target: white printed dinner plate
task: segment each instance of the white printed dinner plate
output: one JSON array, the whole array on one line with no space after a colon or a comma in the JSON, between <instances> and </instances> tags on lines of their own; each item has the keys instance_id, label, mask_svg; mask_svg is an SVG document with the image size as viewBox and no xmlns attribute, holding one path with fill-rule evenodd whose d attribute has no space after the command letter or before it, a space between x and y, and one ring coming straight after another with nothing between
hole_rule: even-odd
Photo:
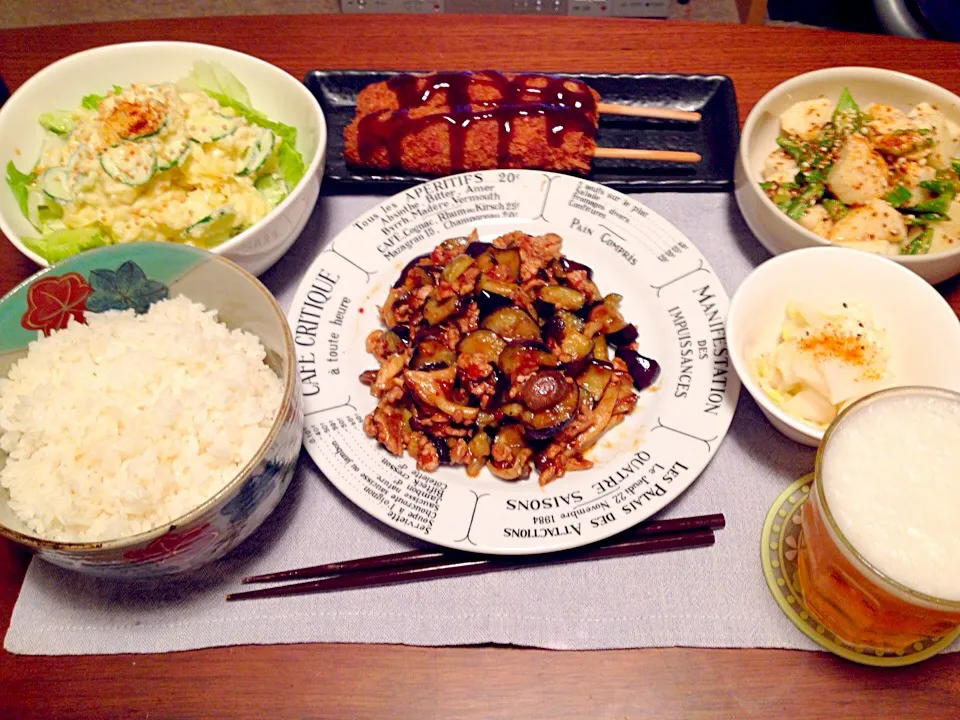
<instances>
[{"instance_id":1,"label":"white printed dinner plate","mask_svg":"<svg viewBox=\"0 0 960 720\"><path fill-rule=\"evenodd\" d=\"M694 245L664 219L627 196L593 182L540 171L484 171L442 178L401 192L364 215L340 233L318 257L304 277L290 311L305 402L305 447L326 477L355 504L379 520L414 537L461 550L510 555L550 552L588 544L622 531L662 510L695 480L713 456L728 429L738 400L739 382L729 362L725 333L728 298L715 273ZM378 367L375 358L365 351L365 337L380 325L378 307L410 259L429 252L444 239L466 236L475 228L484 242L515 229L537 235L552 231L562 236L565 256L592 267L600 292L622 294L622 315L639 328L638 350L659 362L663 372L653 388L643 391L634 412L587 453L593 468L570 473L541 488L535 470L527 480L506 482L484 470L474 479L462 467L444 466L432 473L417 470L413 458L393 456L362 430L363 419L377 404L359 378L361 371Z\"/></svg>"}]
</instances>

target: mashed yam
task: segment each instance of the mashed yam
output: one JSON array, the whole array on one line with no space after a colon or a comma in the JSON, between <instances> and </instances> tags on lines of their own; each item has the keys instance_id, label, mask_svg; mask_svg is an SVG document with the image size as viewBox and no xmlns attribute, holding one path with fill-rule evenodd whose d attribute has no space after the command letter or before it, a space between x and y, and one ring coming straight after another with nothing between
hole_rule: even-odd
<instances>
[{"instance_id":1,"label":"mashed yam","mask_svg":"<svg viewBox=\"0 0 960 720\"><path fill-rule=\"evenodd\" d=\"M216 320L216 313L181 296L155 303L146 314L136 315L133 310L86 314L87 325L74 322L65 329L30 343L29 351L0 382L0 448L10 455L0 474L0 485L9 491L12 511L37 535L58 541L94 541L120 538L158 527L192 510L218 492L258 452L280 408L283 390L281 380L264 364L265 350L256 336L241 330L231 330Z\"/></svg>"}]
</instances>

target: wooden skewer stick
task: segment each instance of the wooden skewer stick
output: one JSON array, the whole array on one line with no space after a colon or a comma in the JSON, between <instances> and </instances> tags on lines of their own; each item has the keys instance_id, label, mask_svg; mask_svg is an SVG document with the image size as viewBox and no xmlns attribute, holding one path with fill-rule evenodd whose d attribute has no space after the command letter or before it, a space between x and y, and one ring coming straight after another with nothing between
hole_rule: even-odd
<instances>
[{"instance_id":1,"label":"wooden skewer stick","mask_svg":"<svg viewBox=\"0 0 960 720\"><path fill-rule=\"evenodd\" d=\"M618 148L596 147L591 155L595 158L612 159L645 160L669 162L694 163L701 161L701 155L695 152L681 151L671 151L636 149Z\"/></svg>"},{"instance_id":2,"label":"wooden skewer stick","mask_svg":"<svg viewBox=\"0 0 960 720\"><path fill-rule=\"evenodd\" d=\"M694 122L699 122L702 116L699 112L660 108L625 105L609 103L597 103L597 111L602 114L613 114L638 117Z\"/></svg>"}]
</instances>

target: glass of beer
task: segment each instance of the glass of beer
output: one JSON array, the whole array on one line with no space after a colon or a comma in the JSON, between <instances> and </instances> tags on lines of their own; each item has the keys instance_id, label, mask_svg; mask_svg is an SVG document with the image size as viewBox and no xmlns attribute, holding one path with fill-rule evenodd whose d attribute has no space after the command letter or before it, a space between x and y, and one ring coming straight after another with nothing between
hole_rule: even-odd
<instances>
[{"instance_id":1,"label":"glass of beer","mask_svg":"<svg viewBox=\"0 0 960 720\"><path fill-rule=\"evenodd\" d=\"M816 457L815 485L802 509L802 531L798 559L800 583L808 611L839 638L851 644L893 651L904 650L920 639L943 636L960 625L960 522L956 519L960 501L960 394L935 388L905 387L882 391L863 398L843 411L825 433Z\"/></svg>"}]
</instances>

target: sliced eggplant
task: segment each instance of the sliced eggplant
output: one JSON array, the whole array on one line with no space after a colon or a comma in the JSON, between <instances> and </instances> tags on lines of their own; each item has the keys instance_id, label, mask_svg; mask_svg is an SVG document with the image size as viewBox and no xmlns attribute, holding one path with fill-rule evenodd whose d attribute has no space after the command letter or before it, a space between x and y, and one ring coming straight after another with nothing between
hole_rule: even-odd
<instances>
[{"instance_id":1,"label":"sliced eggplant","mask_svg":"<svg viewBox=\"0 0 960 720\"><path fill-rule=\"evenodd\" d=\"M400 354L406 351L406 343L399 333L394 330L388 330L384 335L383 339L387 350L390 355ZM397 326L398 329L406 326ZM409 331L406 332L407 336L409 336Z\"/></svg>"},{"instance_id":2,"label":"sliced eggplant","mask_svg":"<svg viewBox=\"0 0 960 720\"><path fill-rule=\"evenodd\" d=\"M508 398L511 385L511 381L509 375L501 370L494 368L495 382L495 392L488 404L487 409L494 412L497 408L501 408Z\"/></svg>"},{"instance_id":3,"label":"sliced eggplant","mask_svg":"<svg viewBox=\"0 0 960 720\"><path fill-rule=\"evenodd\" d=\"M559 402L539 412L526 412L522 417L527 438L534 440L546 440L558 434L568 425L577 413L579 402L579 392L575 385L566 385L569 391L561 398Z\"/></svg>"},{"instance_id":4,"label":"sliced eggplant","mask_svg":"<svg viewBox=\"0 0 960 720\"><path fill-rule=\"evenodd\" d=\"M504 282L488 276L482 276L478 282L477 287L481 290L511 298L515 298L519 290L518 284Z\"/></svg>"},{"instance_id":5,"label":"sliced eggplant","mask_svg":"<svg viewBox=\"0 0 960 720\"><path fill-rule=\"evenodd\" d=\"M409 300L409 293L402 288L394 287L388 292L387 297L382 308L382 313L384 321L388 328L392 329L400 323L396 315L396 308Z\"/></svg>"},{"instance_id":6,"label":"sliced eggplant","mask_svg":"<svg viewBox=\"0 0 960 720\"><path fill-rule=\"evenodd\" d=\"M627 324L620 311L619 307L622 297L617 294L608 294L603 300L592 307L589 314L589 322L593 324L598 324L602 333L609 335L613 334L623 329Z\"/></svg>"},{"instance_id":7,"label":"sliced eggplant","mask_svg":"<svg viewBox=\"0 0 960 720\"><path fill-rule=\"evenodd\" d=\"M428 434L427 436L437 452L439 461L441 465L450 465L450 458L449 449L445 439Z\"/></svg>"},{"instance_id":8,"label":"sliced eggplant","mask_svg":"<svg viewBox=\"0 0 960 720\"><path fill-rule=\"evenodd\" d=\"M594 402L598 402L614 374L613 365L606 361L592 360L586 366L582 373L577 376L577 384L587 392L592 398Z\"/></svg>"},{"instance_id":9,"label":"sliced eggplant","mask_svg":"<svg viewBox=\"0 0 960 720\"><path fill-rule=\"evenodd\" d=\"M490 252L497 266L496 277L507 282L516 282L520 274L520 252L515 248L507 249L495 249Z\"/></svg>"},{"instance_id":10,"label":"sliced eggplant","mask_svg":"<svg viewBox=\"0 0 960 720\"><path fill-rule=\"evenodd\" d=\"M431 325L436 325L456 315L461 310L461 297L454 295L443 300L438 300L434 297L429 298L425 304L423 312L425 320Z\"/></svg>"},{"instance_id":11,"label":"sliced eggplant","mask_svg":"<svg viewBox=\"0 0 960 720\"><path fill-rule=\"evenodd\" d=\"M592 353L588 353L588 354L564 363L562 367L565 373L574 378L584 371L587 366L593 359Z\"/></svg>"},{"instance_id":12,"label":"sliced eggplant","mask_svg":"<svg viewBox=\"0 0 960 720\"><path fill-rule=\"evenodd\" d=\"M479 355L491 363L495 363L506 346L506 342L491 330L479 329L469 334L460 341L457 349L459 353L463 353Z\"/></svg>"},{"instance_id":13,"label":"sliced eggplant","mask_svg":"<svg viewBox=\"0 0 960 720\"><path fill-rule=\"evenodd\" d=\"M563 343L564 339L572 333L581 333L584 328L584 323L579 317L567 311L562 310L558 310L553 316L548 319L545 325L544 330L545 337L559 345Z\"/></svg>"},{"instance_id":14,"label":"sliced eggplant","mask_svg":"<svg viewBox=\"0 0 960 720\"><path fill-rule=\"evenodd\" d=\"M493 474L504 480L517 480L529 476L530 470L529 456L522 428L518 425L511 424L501 428L494 439L490 457L507 458L509 460L489 460L488 466Z\"/></svg>"},{"instance_id":15,"label":"sliced eggplant","mask_svg":"<svg viewBox=\"0 0 960 720\"><path fill-rule=\"evenodd\" d=\"M586 298L583 293L575 289L558 285L547 285L540 288L538 295L541 300L559 309L570 311L576 311L582 308L586 302Z\"/></svg>"},{"instance_id":16,"label":"sliced eggplant","mask_svg":"<svg viewBox=\"0 0 960 720\"><path fill-rule=\"evenodd\" d=\"M533 302L533 307L540 319L547 322L551 317L552 318L556 310L555 306L536 297Z\"/></svg>"},{"instance_id":17,"label":"sliced eggplant","mask_svg":"<svg viewBox=\"0 0 960 720\"><path fill-rule=\"evenodd\" d=\"M527 408L535 412L540 412L548 409L556 405L572 390L563 373L557 370L542 370L529 377L523 385L520 392L520 397Z\"/></svg>"},{"instance_id":18,"label":"sliced eggplant","mask_svg":"<svg viewBox=\"0 0 960 720\"><path fill-rule=\"evenodd\" d=\"M490 455L491 451L490 440L489 436L486 432L480 431L468 442L468 449L475 458L480 459L484 459Z\"/></svg>"},{"instance_id":19,"label":"sliced eggplant","mask_svg":"<svg viewBox=\"0 0 960 720\"><path fill-rule=\"evenodd\" d=\"M609 348L605 338L602 334L596 336L594 339L593 358L600 361L607 361L609 358Z\"/></svg>"},{"instance_id":20,"label":"sliced eggplant","mask_svg":"<svg viewBox=\"0 0 960 720\"><path fill-rule=\"evenodd\" d=\"M623 346L617 346L615 355L624 361L636 389L642 391L654 383L662 370L656 360L644 356Z\"/></svg>"},{"instance_id":21,"label":"sliced eggplant","mask_svg":"<svg viewBox=\"0 0 960 720\"><path fill-rule=\"evenodd\" d=\"M408 325L395 325L391 331L399 337L401 341L405 344L409 342L410 336L410 329Z\"/></svg>"},{"instance_id":22,"label":"sliced eggplant","mask_svg":"<svg viewBox=\"0 0 960 720\"><path fill-rule=\"evenodd\" d=\"M411 260L402 270L398 279L393 286L394 288L407 287L413 287L425 284L433 284L432 279L427 272L423 270L423 266L430 266L429 255L421 255ZM418 282L416 285L407 285L408 277L414 269L420 269L422 272L414 276ZM425 274L427 278L430 278L430 282L426 283L419 282ZM410 277L411 280L415 278Z\"/></svg>"},{"instance_id":23,"label":"sliced eggplant","mask_svg":"<svg viewBox=\"0 0 960 720\"><path fill-rule=\"evenodd\" d=\"M514 302L512 298L489 292L485 290L481 290L478 294L477 299L478 310L482 319L501 308L514 306Z\"/></svg>"},{"instance_id":24,"label":"sliced eggplant","mask_svg":"<svg viewBox=\"0 0 960 720\"><path fill-rule=\"evenodd\" d=\"M477 258L493 246L489 243L475 241L468 244L465 250L466 254L473 258Z\"/></svg>"},{"instance_id":25,"label":"sliced eggplant","mask_svg":"<svg viewBox=\"0 0 960 720\"><path fill-rule=\"evenodd\" d=\"M530 373L542 367L556 367L556 359L542 343L522 340L518 340L510 343L500 354L497 364L506 376L511 379Z\"/></svg>"},{"instance_id":26,"label":"sliced eggplant","mask_svg":"<svg viewBox=\"0 0 960 720\"><path fill-rule=\"evenodd\" d=\"M561 353L561 358L567 362L572 362L591 357L594 349L594 344L593 340L578 332L572 331L567 333L560 345Z\"/></svg>"},{"instance_id":27,"label":"sliced eggplant","mask_svg":"<svg viewBox=\"0 0 960 720\"><path fill-rule=\"evenodd\" d=\"M489 315L482 321L482 327L491 330L507 341L518 339L540 340L540 329L538 324L524 311L516 307L502 307Z\"/></svg>"},{"instance_id":28,"label":"sliced eggplant","mask_svg":"<svg viewBox=\"0 0 960 720\"><path fill-rule=\"evenodd\" d=\"M449 283L453 283L473 264L473 260L469 255L461 254L450 260L444 267L441 273L441 279Z\"/></svg>"},{"instance_id":29,"label":"sliced eggplant","mask_svg":"<svg viewBox=\"0 0 960 720\"><path fill-rule=\"evenodd\" d=\"M592 280L593 271L590 267L561 256L559 259L560 267L564 272L568 272L578 270L586 271L587 278Z\"/></svg>"},{"instance_id":30,"label":"sliced eggplant","mask_svg":"<svg viewBox=\"0 0 960 720\"><path fill-rule=\"evenodd\" d=\"M492 279L487 276L481 276L478 285L477 302L481 317L485 317L499 308L513 306L515 294L519 289L516 285L502 282Z\"/></svg>"},{"instance_id":31,"label":"sliced eggplant","mask_svg":"<svg viewBox=\"0 0 960 720\"><path fill-rule=\"evenodd\" d=\"M426 326L419 329L414 338L414 345L422 343L428 340L444 340L446 336L444 329L437 327Z\"/></svg>"},{"instance_id":32,"label":"sliced eggplant","mask_svg":"<svg viewBox=\"0 0 960 720\"><path fill-rule=\"evenodd\" d=\"M432 371L454 366L456 362L456 354L451 350L439 339L428 338L417 344L410 362L410 368L415 370Z\"/></svg>"},{"instance_id":33,"label":"sliced eggplant","mask_svg":"<svg viewBox=\"0 0 960 720\"><path fill-rule=\"evenodd\" d=\"M635 325L627 323L620 329L606 334L606 339L610 342L617 346L628 345L636 341L638 335L638 331Z\"/></svg>"}]
</instances>

